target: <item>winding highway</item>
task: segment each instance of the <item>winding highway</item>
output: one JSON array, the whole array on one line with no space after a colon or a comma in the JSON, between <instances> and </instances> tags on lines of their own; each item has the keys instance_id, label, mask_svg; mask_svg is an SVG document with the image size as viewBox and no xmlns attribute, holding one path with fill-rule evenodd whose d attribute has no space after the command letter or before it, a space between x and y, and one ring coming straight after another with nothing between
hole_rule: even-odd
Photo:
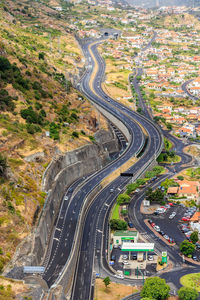
<instances>
[{"instance_id":1,"label":"winding highway","mask_svg":"<svg viewBox=\"0 0 200 300\"><path fill-rule=\"evenodd\" d=\"M103 266L103 271L112 276L112 272L106 267L106 258L102 249L102 245L104 245L104 251L107 246L106 242L103 241L103 230L108 227L105 225L108 221L108 213L116 197L128 182L128 179L123 177L118 177L109 186L105 188L97 195L88 211L85 222L79 259L77 265L77 269L71 299L93 299L94 289L94 275L93 271L94 265ZM97 47L99 42L93 43L89 42L82 44L82 49L89 63L89 67L86 74L81 83L81 90L91 100L99 105L103 105L105 109L115 115L123 121L126 126L132 130L134 135L134 130L131 125L131 123L136 121L144 127L148 136L148 141L146 149L140 159L131 167L127 171L135 174L135 179L139 177L142 173L159 154L162 148L162 135L159 129L153 122L142 115L130 110L121 104L116 102L111 98L102 90L101 85L104 76L105 68L105 64L98 52ZM96 64L97 66L97 70L92 82L89 82ZM110 194L110 188L114 188L114 193ZM138 145L138 140L135 140L135 145ZM137 139L140 138L137 134Z\"/></svg>"},{"instance_id":2,"label":"winding highway","mask_svg":"<svg viewBox=\"0 0 200 300\"><path fill-rule=\"evenodd\" d=\"M82 81L82 89L86 96L109 112L117 118L121 120L128 129L131 137L129 144L125 152L117 159L101 170L92 175L82 183L81 187L70 197L68 196L63 198L62 208L55 225L55 229L51 239L53 241L45 259L45 263L46 268L43 277L49 287L56 282L56 280L61 273L64 266L70 257L74 240L74 238L82 207L86 196L107 176L140 152L144 145L145 139L143 131L140 125L144 126L151 137L145 159L140 161L140 163L135 165L134 170L130 169L133 173L137 173L145 163L149 161L158 153L162 146L162 136L159 130L154 125L146 119L131 111L119 104L118 105L112 100L112 104L107 102L106 95L103 97L90 89L89 82L93 72L95 61L90 57L93 64L92 68L89 69ZM116 190L119 186L119 179L117 179L105 190L106 196L110 193L110 189ZM99 80L98 78L104 74L97 72L96 76L93 82L94 83ZM96 204L96 211L99 212L103 203L98 200L99 208ZM88 236L90 234L86 222L84 234ZM92 212L89 220L97 220L97 217ZM127 183L127 179L120 183L124 187ZM111 199L115 196L116 192L114 192ZM92 228L95 229L95 222ZM89 42L86 46L88 50ZM94 236L93 232L90 237ZM91 263L87 265L91 267ZM85 237L83 241L87 240ZM88 216L90 213L89 209Z\"/></svg>"}]
</instances>

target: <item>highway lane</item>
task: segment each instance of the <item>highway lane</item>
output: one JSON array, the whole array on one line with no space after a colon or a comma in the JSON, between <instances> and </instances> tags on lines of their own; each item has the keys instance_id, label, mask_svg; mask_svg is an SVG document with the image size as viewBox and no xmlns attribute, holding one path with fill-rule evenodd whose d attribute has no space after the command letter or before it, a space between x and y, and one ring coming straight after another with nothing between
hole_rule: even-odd
<instances>
[{"instance_id":1,"label":"highway lane","mask_svg":"<svg viewBox=\"0 0 200 300\"><path fill-rule=\"evenodd\" d=\"M93 293L92 294L93 289L91 287L93 280L94 248L99 247L99 237L105 218L106 212L115 199L115 195L109 196L107 187L99 195L100 198L95 199L88 212L85 223L79 260L77 266L77 270L74 282L73 291L71 299L92 299ZM100 78L103 78L104 72L104 63L103 65L100 57L97 52L96 45L92 45L91 50L94 54L99 66L97 73L93 81L93 89L96 93L96 97L91 96L89 81L91 74L86 75L86 80L83 81L82 86L82 90L95 102L98 94L102 98L105 103L106 108L112 106L116 113L116 106L120 111L121 118L125 116L129 116L128 123L131 119L135 119L143 125L149 134L149 141L147 149L141 159L133 166L128 170L134 174L140 173L139 172L145 164L149 162L150 158L155 156L161 148L162 142L161 134L157 127L150 121L134 112L130 111L124 106L116 102L109 97L109 102L107 102L108 97L102 90L99 82ZM88 60L92 66L93 70L95 63L92 56L89 51L89 43L84 45L84 51L88 58ZM127 182L119 176L111 185L114 183L116 193L116 188L121 180L123 180L121 188L125 186ZM101 258L101 254L96 250L96 256ZM102 211L102 206L104 203L104 208ZM99 210L100 211L99 218L98 216ZM97 210L95 215L95 209ZM97 237L95 242L95 236ZM97 223L97 227L95 227Z\"/></svg>"},{"instance_id":2,"label":"highway lane","mask_svg":"<svg viewBox=\"0 0 200 300\"><path fill-rule=\"evenodd\" d=\"M118 168L123 164L129 159L136 155L136 154L142 147L144 143L144 135L140 126L135 120L131 119L127 115L123 114L111 106L107 106L103 100L95 95L89 90L91 98L97 102L107 110L124 122L124 123L129 130L131 137L129 144L126 151L119 158L112 162L100 171L95 173L91 176L74 196L72 201L69 204L66 211L61 213L59 222L62 223L62 228L58 227L55 232L55 236L52 236L53 242L51 249L51 253L47 255L50 257L45 259L48 263L43 277L45 279L49 287L55 282L63 268L66 262L70 257L70 255L74 239L74 236L79 218L79 215L86 196L93 190L95 186L99 184L105 177ZM92 69L86 74L84 82L88 82L88 75L91 76L93 71ZM117 188L117 186L113 185L113 188ZM64 223L62 220L64 218Z\"/></svg>"},{"instance_id":3,"label":"highway lane","mask_svg":"<svg viewBox=\"0 0 200 300\"><path fill-rule=\"evenodd\" d=\"M166 244L162 241L160 241L144 223L144 219L140 212L140 208L141 202L144 198L144 192L136 203L135 201L134 207L130 208L130 212L129 217L133 223L137 222L137 229L142 232L145 232L145 236L147 236L151 242L156 242L156 250L158 253L165 249L166 249ZM106 224L102 232L104 236L103 242L100 242L97 238L99 249L96 249L96 259L97 257L96 266L95 270L99 270L98 272L105 277L106 276L110 276L113 281L116 278L112 278L112 274L108 265L107 260L105 253L108 248L107 239L108 241L108 214L104 218L104 224ZM181 156L181 162L177 164L173 167L172 172L168 174L161 177L156 184L156 186L159 186L160 182L167 178L172 177L174 172L177 172L186 167L181 165L190 164L193 158L189 155L184 153L183 149L186 145L181 141L175 137L171 136L168 131L163 131L164 135L172 141L177 154ZM151 115L146 106L144 102L140 91L138 82L136 78L137 75L141 76L143 71L140 67L135 76L134 80L134 84L136 91L139 95L140 106L141 106L143 110L143 114L147 117L151 118ZM178 254L176 249L171 251L171 247L168 246L168 252L175 265L181 265L182 260ZM105 96L103 92L100 91L101 95ZM102 225L99 225L98 229L102 228Z\"/></svg>"}]
</instances>

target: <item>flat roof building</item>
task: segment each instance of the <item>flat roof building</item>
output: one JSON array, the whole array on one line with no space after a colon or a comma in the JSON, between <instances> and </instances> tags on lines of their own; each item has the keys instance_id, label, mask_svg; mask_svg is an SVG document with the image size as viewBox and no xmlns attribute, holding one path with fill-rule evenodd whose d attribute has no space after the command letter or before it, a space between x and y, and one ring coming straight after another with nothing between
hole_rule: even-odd
<instances>
[{"instance_id":1,"label":"flat roof building","mask_svg":"<svg viewBox=\"0 0 200 300\"><path fill-rule=\"evenodd\" d=\"M113 240L113 244L116 245L122 245L124 242L129 243L137 243L138 239L138 232L136 231L130 231L126 230L128 231L118 231L114 232L113 237L112 235Z\"/></svg>"}]
</instances>

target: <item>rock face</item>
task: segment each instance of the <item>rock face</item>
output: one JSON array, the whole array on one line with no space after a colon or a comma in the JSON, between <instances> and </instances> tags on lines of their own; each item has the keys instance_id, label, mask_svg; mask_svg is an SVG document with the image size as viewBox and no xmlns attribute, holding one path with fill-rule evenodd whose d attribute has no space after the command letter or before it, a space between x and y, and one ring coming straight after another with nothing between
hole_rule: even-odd
<instances>
[{"instance_id":1,"label":"rock face","mask_svg":"<svg viewBox=\"0 0 200 300\"><path fill-rule=\"evenodd\" d=\"M48 195L37 227L32 234L27 237L18 247L14 257L11 264L15 266L28 265L38 265L42 263L49 240L57 214L58 214L62 198L67 187L71 185L76 180L88 174L90 174L100 169L110 162L109 155L120 150L119 147L118 140L111 128L109 131L101 130L95 134L96 143L92 143L70 152L60 155L58 159L52 160L45 172L43 179L43 188L47 193ZM32 161L37 157L32 157L28 158ZM42 159L43 155L38 156Z\"/></svg>"}]
</instances>

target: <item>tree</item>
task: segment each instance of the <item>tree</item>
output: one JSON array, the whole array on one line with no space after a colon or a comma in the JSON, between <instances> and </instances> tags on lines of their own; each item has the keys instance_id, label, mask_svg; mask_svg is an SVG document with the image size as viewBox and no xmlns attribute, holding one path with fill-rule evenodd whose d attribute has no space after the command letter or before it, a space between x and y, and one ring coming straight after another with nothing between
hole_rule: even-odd
<instances>
[{"instance_id":1,"label":"tree","mask_svg":"<svg viewBox=\"0 0 200 300\"><path fill-rule=\"evenodd\" d=\"M5 72L3 71L11 69L11 65L8 59L2 56L0 56L0 71Z\"/></svg>"},{"instance_id":2,"label":"tree","mask_svg":"<svg viewBox=\"0 0 200 300\"><path fill-rule=\"evenodd\" d=\"M125 203L129 203L130 201L130 196L126 194L119 194L119 196L117 198L117 203L121 205Z\"/></svg>"},{"instance_id":3,"label":"tree","mask_svg":"<svg viewBox=\"0 0 200 300\"><path fill-rule=\"evenodd\" d=\"M194 231L191 235L190 238L193 244L196 244L194 243L198 242L199 238L198 237L198 231Z\"/></svg>"},{"instance_id":4,"label":"tree","mask_svg":"<svg viewBox=\"0 0 200 300\"><path fill-rule=\"evenodd\" d=\"M0 177L2 177L6 175L7 163L7 161L6 157L4 157L0 152Z\"/></svg>"},{"instance_id":5,"label":"tree","mask_svg":"<svg viewBox=\"0 0 200 300\"><path fill-rule=\"evenodd\" d=\"M125 221L118 219L111 219L110 222L110 226L111 230L127 230L127 223Z\"/></svg>"},{"instance_id":6,"label":"tree","mask_svg":"<svg viewBox=\"0 0 200 300\"><path fill-rule=\"evenodd\" d=\"M44 60L44 56L45 56L44 52L40 52L38 56L39 60L41 59Z\"/></svg>"},{"instance_id":7,"label":"tree","mask_svg":"<svg viewBox=\"0 0 200 300\"><path fill-rule=\"evenodd\" d=\"M151 298L161 300L167 299L169 295L170 288L169 285L166 284L165 280L158 277L151 277L153 278L148 278L146 279L140 295L141 297L146 298Z\"/></svg>"},{"instance_id":8,"label":"tree","mask_svg":"<svg viewBox=\"0 0 200 300\"><path fill-rule=\"evenodd\" d=\"M187 287L181 287L178 291L178 295L180 299L181 300L195 300L197 299L199 295L197 291L195 289Z\"/></svg>"},{"instance_id":9,"label":"tree","mask_svg":"<svg viewBox=\"0 0 200 300\"><path fill-rule=\"evenodd\" d=\"M195 245L186 240L184 240L180 245L180 250L184 255L189 256L187 255L192 255L194 253L195 249Z\"/></svg>"},{"instance_id":10,"label":"tree","mask_svg":"<svg viewBox=\"0 0 200 300\"><path fill-rule=\"evenodd\" d=\"M126 191L129 196L133 191L135 191L136 190L138 186L137 185L136 183L132 183L132 184L127 185L127 190Z\"/></svg>"},{"instance_id":11,"label":"tree","mask_svg":"<svg viewBox=\"0 0 200 300\"><path fill-rule=\"evenodd\" d=\"M109 277L107 277L109 276L105 277L103 281L104 282L106 289L107 287L110 283L111 281Z\"/></svg>"},{"instance_id":12,"label":"tree","mask_svg":"<svg viewBox=\"0 0 200 300\"><path fill-rule=\"evenodd\" d=\"M183 179L184 181L184 177L180 175L176 177L178 178L177 179L182 181Z\"/></svg>"},{"instance_id":13,"label":"tree","mask_svg":"<svg viewBox=\"0 0 200 300\"><path fill-rule=\"evenodd\" d=\"M151 188L149 188L146 192L146 199L150 201L151 202L157 202L161 203L164 199L164 195L163 191L159 190L161 189L157 189L154 191L153 192Z\"/></svg>"}]
</instances>

